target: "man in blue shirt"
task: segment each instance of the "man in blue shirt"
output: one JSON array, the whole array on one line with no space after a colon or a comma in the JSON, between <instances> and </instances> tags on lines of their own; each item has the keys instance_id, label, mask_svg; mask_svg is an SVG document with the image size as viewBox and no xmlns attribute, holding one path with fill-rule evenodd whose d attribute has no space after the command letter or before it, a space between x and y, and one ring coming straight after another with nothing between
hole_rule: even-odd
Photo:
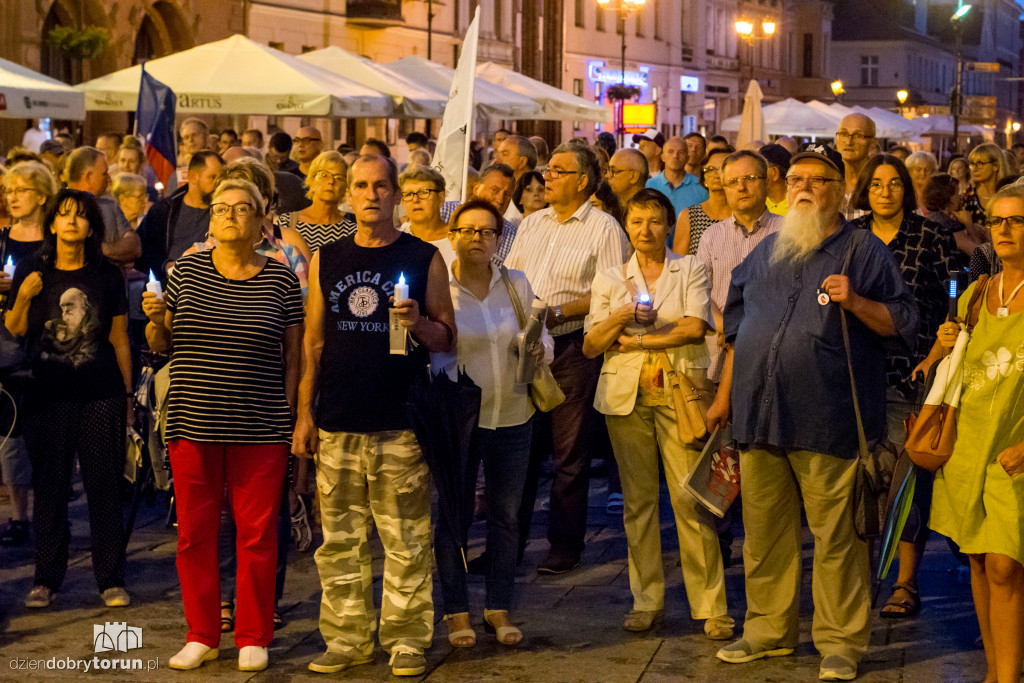
<instances>
[{"instance_id":1,"label":"man in blue shirt","mask_svg":"<svg viewBox=\"0 0 1024 683\"><path fill-rule=\"evenodd\" d=\"M792 653L799 641L800 535L800 500L815 538L812 592L815 607L812 638L822 658L818 676L823 680L852 680L870 639L870 614L868 549L854 531L852 508L858 439L840 317L845 311L865 432L869 443L880 441L885 432L886 346L913 343L918 323L917 307L886 245L842 219L839 210L844 198L842 157L832 148L816 146L794 156L787 176L789 211L778 234L769 236L734 270L723 318L727 351L720 390L708 414L709 428L724 424L732 413L733 434L739 445L745 532L744 563L748 607L742 639L718 651L718 658L733 664ZM843 275L843 265L849 253L849 267Z\"/></svg>"},{"instance_id":2,"label":"man in blue shirt","mask_svg":"<svg viewBox=\"0 0 1024 683\"><path fill-rule=\"evenodd\" d=\"M670 200L677 215L684 209L707 200L709 196L708 191L699 183L699 179L685 170L688 160L688 146L682 138L672 136L665 144L662 149L661 159L665 170L647 180L646 187L660 191ZM674 236L674 228L668 236L668 245L671 247Z\"/></svg>"}]
</instances>

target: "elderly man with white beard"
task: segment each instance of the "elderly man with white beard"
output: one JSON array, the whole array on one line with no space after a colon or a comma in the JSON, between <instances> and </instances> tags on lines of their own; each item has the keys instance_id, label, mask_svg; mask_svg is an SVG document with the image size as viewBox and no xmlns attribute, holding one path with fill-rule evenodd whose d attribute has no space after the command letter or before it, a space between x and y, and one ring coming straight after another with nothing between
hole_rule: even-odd
<instances>
[{"instance_id":1,"label":"elderly man with white beard","mask_svg":"<svg viewBox=\"0 0 1024 683\"><path fill-rule=\"evenodd\" d=\"M812 589L814 607L812 639L821 656L820 680L853 680L870 638L870 610L868 548L855 534L852 506L858 439L840 317L846 311L861 412L869 444L885 437L886 346L913 343L918 323L917 307L890 252L879 239L857 230L838 213L844 197L844 164L838 151L816 145L794 156L787 176L789 211L779 232L764 239L734 271L724 312L726 356L720 389L708 413L709 429L725 424L732 417L734 439L740 444L745 542L743 548L747 606L743 638L719 650L717 657L732 664L791 654L799 642L800 534L801 499L815 540Z\"/></svg>"}]
</instances>

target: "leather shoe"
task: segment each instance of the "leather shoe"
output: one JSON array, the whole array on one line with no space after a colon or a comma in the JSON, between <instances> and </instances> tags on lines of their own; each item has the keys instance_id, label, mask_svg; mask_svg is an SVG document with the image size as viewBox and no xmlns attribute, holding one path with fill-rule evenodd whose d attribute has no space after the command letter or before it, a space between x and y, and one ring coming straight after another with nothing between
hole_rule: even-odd
<instances>
[{"instance_id":1,"label":"leather shoe","mask_svg":"<svg viewBox=\"0 0 1024 683\"><path fill-rule=\"evenodd\" d=\"M550 552L545 561L539 565L537 570L539 574L554 575L563 574L571 571L580 566L580 559L578 555L569 555L558 553Z\"/></svg>"}]
</instances>

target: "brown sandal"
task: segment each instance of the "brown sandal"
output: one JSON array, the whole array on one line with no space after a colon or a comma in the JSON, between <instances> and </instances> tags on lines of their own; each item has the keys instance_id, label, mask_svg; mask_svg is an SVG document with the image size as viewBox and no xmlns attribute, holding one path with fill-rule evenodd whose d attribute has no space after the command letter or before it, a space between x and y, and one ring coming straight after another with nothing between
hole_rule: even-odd
<instances>
[{"instance_id":1,"label":"brown sandal","mask_svg":"<svg viewBox=\"0 0 1024 683\"><path fill-rule=\"evenodd\" d=\"M919 595L918 590L906 583L896 583L893 589L893 593L890 598L880 611L880 616L884 618L893 619L913 618L919 613L921 606L921 601ZM910 598L901 598L896 595L898 590L904 590Z\"/></svg>"},{"instance_id":2,"label":"brown sandal","mask_svg":"<svg viewBox=\"0 0 1024 683\"><path fill-rule=\"evenodd\" d=\"M235 623L233 609L233 602L221 602L221 615L220 619L221 625L221 633L234 631ZM226 612L228 616L224 616Z\"/></svg>"}]
</instances>

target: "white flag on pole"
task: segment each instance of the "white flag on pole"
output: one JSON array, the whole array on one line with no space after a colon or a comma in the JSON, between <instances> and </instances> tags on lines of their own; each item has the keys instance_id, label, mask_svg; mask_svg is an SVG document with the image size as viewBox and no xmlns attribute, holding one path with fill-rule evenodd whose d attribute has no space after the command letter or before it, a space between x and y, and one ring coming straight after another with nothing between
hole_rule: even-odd
<instances>
[{"instance_id":1,"label":"white flag on pole","mask_svg":"<svg viewBox=\"0 0 1024 683\"><path fill-rule=\"evenodd\" d=\"M445 110L432 163L433 168L442 174L446 183L445 199L465 202L467 173L474 112L474 86L476 70L479 16L479 5L465 36Z\"/></svg>"}]
</instances>

